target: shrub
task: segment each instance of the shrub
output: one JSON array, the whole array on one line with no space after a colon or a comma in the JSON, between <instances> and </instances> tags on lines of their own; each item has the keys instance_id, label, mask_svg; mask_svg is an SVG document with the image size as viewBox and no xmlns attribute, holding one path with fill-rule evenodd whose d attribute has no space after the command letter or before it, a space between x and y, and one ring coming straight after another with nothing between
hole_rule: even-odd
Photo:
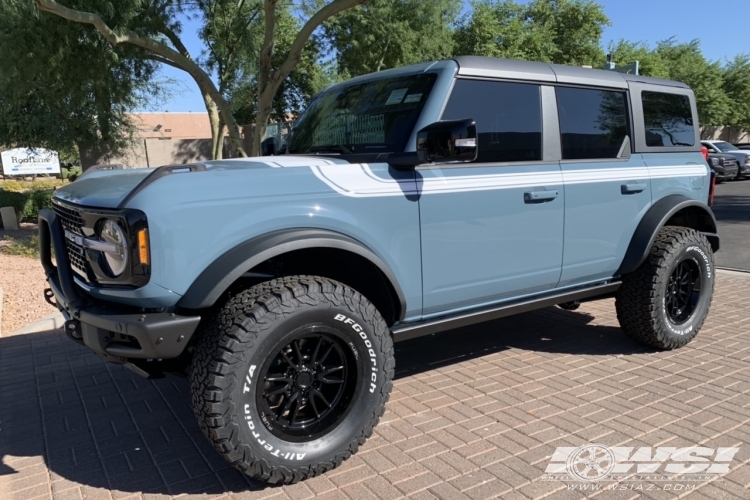
<instances>
[{"instance_id":1,"label":"shrub","mask_svg":"<svg viewBox=\"0 0 750 500\"><path fill-rule=\"evenodd\" d=\"M82 174L82 168L79 166L69 167L61 167L61 178L68 180L71 182L75 181L77 177Z\"/></svg>"},{"instance_id":2,"label":"shrub","mask_svg":"<svg viewBox=\"0 0 750 500\"><path fill-rule=\"evenodd\" d=\"M0 207L5 207L10 206L15 209L19 222L25 221L32 222L36 222L40 209L51 207L51 199L55 190L42 189L32 190L21 192L7 191L4 189L0 188Z\"/></svg>"},{"instance_id":3,"label":"shrub","mask_svg":"<svg viewBox=\"0 0 750 500\"><path fill-rule=\"evenodd\" d=\"M24 256L26 257L39 258L39 239L37 234L30 237L32 238L24 239L7 238L9 244L0 248L0 253L11 255Z\"/></svg>"}]
</instances>

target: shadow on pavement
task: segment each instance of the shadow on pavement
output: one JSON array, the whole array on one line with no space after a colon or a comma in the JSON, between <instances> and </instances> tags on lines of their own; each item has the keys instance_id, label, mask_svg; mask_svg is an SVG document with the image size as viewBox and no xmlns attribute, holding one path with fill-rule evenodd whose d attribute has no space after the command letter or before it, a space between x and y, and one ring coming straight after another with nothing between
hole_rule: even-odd
<instances>
[{"instance_id":1,"label":"shadow on pavement","mask_svg":"<svg viewBox=\"0 0 750 500\"><path fill-rule=\"evenodd\" d=\"M615 327L590 324L594 317L584 312L568 311L557 308L548 308L430 336L414 339L396 344L396 379L513 348L531 351L554 353L595 355L625 355L652 351L626 337L619 328Z\"/></svg>"},{"instance_id":2,"label":"shadow on pavement","mask_svg":"<svg viewBox=\"0 0 750 500\"><path fill-rule=\"evenodd\" d=\"M9 482L11 478L29 457L43 456L53 481L63 479L91 487L131 492L172 494L233 492L264 489L267 485L253 481L234 469L214 451L199 429L189 405L188 380L174 376L153 380L142 379L120 366L105 363L88 350L70 341L59 330L0 339L0 478L0 482ZM553 308L396 344L397 378L512 348L542 352L596 355L620 355L647 351L643 347L627 339L618 328L592 325L592 315Z\"/></svg>"}]
</instances>

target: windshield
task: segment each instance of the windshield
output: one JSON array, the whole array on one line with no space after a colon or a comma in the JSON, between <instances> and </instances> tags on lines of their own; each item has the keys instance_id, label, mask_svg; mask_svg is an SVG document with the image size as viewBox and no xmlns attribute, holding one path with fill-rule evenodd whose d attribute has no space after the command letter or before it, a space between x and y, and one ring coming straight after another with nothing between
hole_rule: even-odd
<instances>
[{"instance_id":1,"label":"windshield","mask_svg":"<svg viewBox=\"0 0 750 500\"><path fill-rule=\"evenodd\" d=\"M713 142L713 146L721 152L736 151L738 150L738 148L726 142L721 141Z\"/></svg>"},{"instance_id":2,"label":"windshield","mask_svg":"<svg viewBox=\"0 0 750 500\"><path fill-rule=\"evenodd\" d=\"M379 80L347 86L338 86L320 94L314 99L295 125L289 138L287 152L293 154L302 154L315 152L362 153L403 152L436 79L436 74L423 74L412 76Z\"/></svg>"}]
</instances>

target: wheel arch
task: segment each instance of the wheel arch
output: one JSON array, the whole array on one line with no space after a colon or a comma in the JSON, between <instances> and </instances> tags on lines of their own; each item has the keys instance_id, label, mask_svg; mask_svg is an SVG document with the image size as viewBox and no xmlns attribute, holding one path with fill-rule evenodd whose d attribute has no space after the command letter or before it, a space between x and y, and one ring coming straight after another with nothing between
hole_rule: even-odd
<instances>
[{"instance_id":1,"label":"wheel arch","mask_svg":"<svg viewBox=\"0 0 750 500\"><path fill-rule=\"evenodd\" d=\"M383 283L372 282L372 287L384 286L387 290L382 290L392 302L392 313L393 317L389 323L402 320L406 311L406 302L404 293L394 273L388 265L363 243L346 235L329 230L301 228L275 231L253 238L238 245L223 254L206 268L193 282L178 303L178 307L188 309L203 309L211 307L237 282L247 273L254 270L273 259L284 258L296 263L300 261L300 257L322 252L334 253L343 262L358 264L363 279L371 278L375 275L380 275ZM359 291L374 303L378 305L365 291L354 286L346 278L338 280ZM300 271L288 274L314 274L299 265ZM335 279L337 276L323 276ZM386 300L381 297L379 302Z\"/></svg>"},{"instance_id":2,"label":"wheel arch","mask_svg":"<svg viewBox=\"0 0 750 500\"><path fill-rule=\"evenodd\" d=\"M692 228L703 233L709 241L714 252L719 250L720 244L715 216L706 204L682 195L670 195L659 200L650 207L637 226L617 274L621 275L629 273L638 268L645 260L658 232L665 226L680 226Z\"/></svg>"}]
</instances>

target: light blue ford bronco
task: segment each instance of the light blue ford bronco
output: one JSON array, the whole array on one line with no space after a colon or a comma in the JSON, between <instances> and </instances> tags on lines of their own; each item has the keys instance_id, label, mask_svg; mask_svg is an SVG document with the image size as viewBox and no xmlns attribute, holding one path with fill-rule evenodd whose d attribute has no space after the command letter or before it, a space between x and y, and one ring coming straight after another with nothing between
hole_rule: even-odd
<instances>
[{"instance_id":1,"label":"light blue ford bronco","mask_svg":"<svg viewBox=\"0 0 750 500\"><path fill-rule=\"evenodd\" d=\"M715 219L709 207L714 183L701 148L694 92L681 83L583 68L476 57L461 57L362 76L333 86L313 99L283 145L272 139L264 142L266 156L142 169L91 171L56 192L52 209L40 213L41 258L50 287L45 296L65 314L67 335L105 359L146 375L189 366L192 406L205 435L231 464L253 477L276 483L293 482L331 470L353 454L373 432L392 388L395 342L552 305L574 310L582 301L613 297L624 334L661 350L682 347L696 336L708 313L715 281L713 254L720 248Z\"/></svg>"}]
</instances>

